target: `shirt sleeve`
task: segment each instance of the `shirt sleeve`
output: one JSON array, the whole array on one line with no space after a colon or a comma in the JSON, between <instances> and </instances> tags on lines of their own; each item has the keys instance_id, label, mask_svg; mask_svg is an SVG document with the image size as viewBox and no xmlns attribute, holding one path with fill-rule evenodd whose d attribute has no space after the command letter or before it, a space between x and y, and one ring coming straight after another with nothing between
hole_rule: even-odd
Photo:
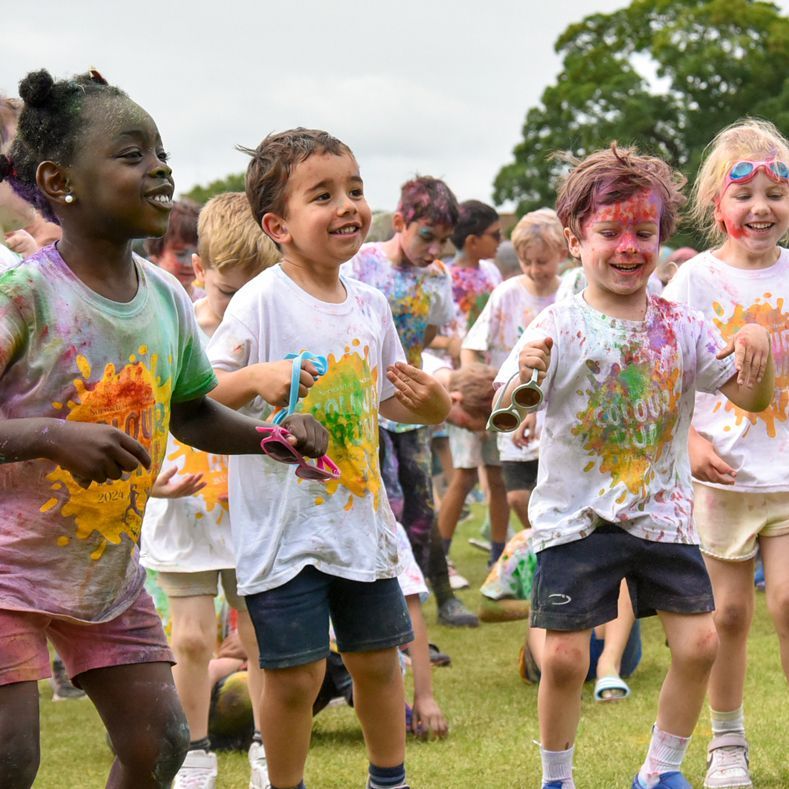
<instances>
[{"instance_id":1,"label":"shirt sleeve","mask_svg":"<svg viewBox=\"0 0 789 789\"><path fill-rule=\"evenodd\" d=\"M443 326L449 323L454 318L454 307L451 278L448 272L443 268L438 270L436 277L436 297L434 302L431 306L431 310L428 319L428 325Z\"/></svg>"},{"instance_id":2,"label":"shirt sleeve","mask_svg":"<svg viewBox=\"0 0 789 789\"><path fill-rule=\"evenodd\" d=\"M207 349L208 358L215 369L231 372L241 369L252 363L260 361L258 351L258 336L251 327L234 312L231 304L224 316L222 321L210 340Z\"/></svg>"},{"instance_id":3,"label":"shirt sleeve","mask_svg":"<svg viewBox=\"0 0 789 789\"><path fill-rule=\"evenodd\" d=\"M179 293L180 347L181 351L177 374L171 398L173 402L182 402L203 396L213 389L218 383L210 363L202 346L191 303L184 291L182 299Z\"/></svg>"},{"instance_id":4,"label":"shirt sleeve","mask_svg":"<svg viewBox=\"0 0 789 789\"><path fill-rule=\"evenodd\" d=\"M713 393L730 380L736 372L734 354L730 355L723 359L718 359L717 354L724 348L726 344L717 328L705 319L701 313L694 312L692 324L697 331L696 348L697 368L696 389L708 393Z\"/></svg>"},{"instance_id":5,"label":"shirt sleeve","mask_svg":"<svg viewBox=\"0 0 789 789\"><path fill-rule=\"evenodd\" d=\"M381 367L379 374L381 383L379 402L382 402L392 397L395 393L395 387L386 376L386 368L398 361L406 361L406 357L395 326L391 311L385 297L380 293L384 308L380 310L383 327L381 346Z\"/></svg>"},{"instance_id":6,"label":"shirt sleeve","mask_svg":"<svg viewBox=\"0 0 789 789\"><path fill-rule=\"evenodd\" d=\"M27 335L27 327L17 308L5 292L0 292L0 377L20 353L25 344Z\"/></svg>"}]
</instances>

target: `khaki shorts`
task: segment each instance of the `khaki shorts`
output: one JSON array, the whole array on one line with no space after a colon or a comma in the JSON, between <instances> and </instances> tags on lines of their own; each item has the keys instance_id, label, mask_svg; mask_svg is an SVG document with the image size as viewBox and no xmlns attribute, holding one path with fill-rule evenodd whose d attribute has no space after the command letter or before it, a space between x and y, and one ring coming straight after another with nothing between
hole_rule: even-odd
<instances>
[{"instance_id":1,"label":"khaki shorts","mask_svg":"<svg viewBox=\"0 0 789 789\"><path fill-rule=\"evenodd\" d=\"M714 558L729 561L743 561L752 558L757 553L757 540L762 537L775 537L789 534L789 492L763 493L720 489L694 482L694 522L700 538L702 552Z\"/></svg>"},{"instance_id":2,"label":"khaki shorts","mask_svg":"<svg viewBox=\"0 0 789 789\"><path fill-rule=\"evenodd\" d=\"M480 433L467 430L454 425L448 425L448 432L450 449L454 468L463 469L474 469L481 465L494 466L501 466L498 448L496 434L484 432Z\"/></svg>"},{"instance_id":3,"label":"khaki shorts","mask_svg":"<svg viewBox=\"0 0 789 789\"><path fill-rule=\"evenodd\" d=\"M218 593L218 580L220 576L225 597L229 606L235 610L243 612L247 610L244 598L238 595L235 570L230 569L196 572L159 572L157 581L160 587L168 597L188 597L205 595L215 597Z\"/></svg>"}]
</instances>

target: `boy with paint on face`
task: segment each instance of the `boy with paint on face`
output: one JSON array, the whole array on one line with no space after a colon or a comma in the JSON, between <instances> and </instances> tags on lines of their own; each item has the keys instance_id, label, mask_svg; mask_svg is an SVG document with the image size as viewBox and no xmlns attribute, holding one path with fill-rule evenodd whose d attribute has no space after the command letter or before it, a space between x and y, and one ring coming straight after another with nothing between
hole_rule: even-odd
<instances>
[{"instance_id":1,"label":"boy with paint on face","mask_svg":"<svg viewBox=\"0 0 789 789\"><path fill-rule=\"evenodd\" d=\"M388 300L400 340L410 363L422 367L421 353L437 335L439 327L449 322L454 314L451 280L445 265L437 258L458 220L458 204L452 192L443 181L426 175L404 183L392 224L396 234L388 241L368 243L343 267L346 273L382 291ZM430 447L430 430L427 426L399 424L383 418L380 424L381 467L390 502L402 501L402 512L398 516L406 531L419 567L430 580L436 596L439 620L451 626L475 626L479 621L455 596L450 585L447 564L437 526L433 502Z\"/></svg>"},{"instance_id":2,"label":"boy with paint on face","mask_svg":"<svg viewBox=\"0 0 789 789\"><path fill-rule=\"evenodd\" d=\"M325 482L295 478L292 467L264 458L261 463L230 463L230 506L236 549L238 582L257 633L265 679L261 725L272 788L302 787L312 723L312 707L325 673L331 617L342 657L354 680L356 710L365 734L369 763L368 787L405 787L403 710L405 701L397 647L413 639L409 616L396 578L399 568L394 521L381 478L378 461L378 413L396 422L434 424L444 419L450 408L449 395L431 376L406 363L386 296L366 284L340 276L340 266L358 252L372 220L357 162L348 146L325 132L300 128L267 136L256 149L245 151L252 157L246 175L246 193L257 221L282 252L282 262L264 272L235 296L208 350L220 380L216 395L229 406L247 405L260 394L256 376L261 364L305 351L325 357L326 365L316 382L317 368L308 361L295 373L304 399L295 406L325 424L330 434L328 453L340 469L340 477Z\"/></svg>"},{"instance_id":3,"label":"boy with paint on face","mask_svg":"<svg viewBox=\"0 0 789 789\"><path fill-rule=\"evenodd\" d=\"M171 642L177 661L172 674L190 726L190 745L184 762L174 780L173 789L212 785L217 776L217 761L208 736L210 696L209 662L216 648L216 617L214 604L219 582L229 605L238 612L238 633L247 654L253 657L249 670L249 687L254 718L257 725L263 677L257 664L257 650L254 630L242 598L237 594L227 488L227 457L193 450L170 434L165 455L165 468L155 482L143 524L141 547L141 564L157 573L156 581L167 597L172 630ZM193 255L194 274L204 284L205 296L193 304L201 342L206 345L217 328L233 295L247 282L279 259L278 251L253 218L245 193L225 193L210 199L198 216L198 253ZM258 735L249 752L252 789L265 789L268 782L262 746Z\"/></svg>"},{"instance_id":4,"label":"boy with paint on face","mask_svg":"<svg viewBox=\"0 0 789 789\"><path fill-rule=\"evenodd\" d=\"M154 263L175 276L194 300L193 285L196 276L192 263L192 256L196 250L198 239L198 217L200 209L198 205L189 200L182 199L174 202L166 234L160 238L150 238L145 240L144 249L146 256Z\"/></svg>"},{"instance_id":5,"label":"boy with paint on face","mask_svg":"<svg viewBox=\"0 0 789 789\"><path fill-rule=\"evenodd\" d=\"M591 629L616 617L621 580L626 579L637 616L659 615L671 652L671 665L661 691L658 712L646 760L632 783L634 788L684 789L691 786L679 770L704 699L706 684L717 649L712 592L691 519L692 493L687 443L695 391L720 392L740 407L756 412L770 404L774 374L768 334L762 327L748 323L725 343L715 328L690 309L647 294L647 281L657 263L660 241L670 235L681 200L679 188L684 179L663 162L614 145L577 163L559 189L557 209L572 256L580 258L588 284L582 293L548 307L527 329L499 372L497 382L508 387L502 402L507 405L519 380L526 383L537 368L546 406L538 479L528 507L538 565L533 594L531 624L547 629L538 700L544 789L573 788L572 763Z\"/></svg>"}]
</instances>

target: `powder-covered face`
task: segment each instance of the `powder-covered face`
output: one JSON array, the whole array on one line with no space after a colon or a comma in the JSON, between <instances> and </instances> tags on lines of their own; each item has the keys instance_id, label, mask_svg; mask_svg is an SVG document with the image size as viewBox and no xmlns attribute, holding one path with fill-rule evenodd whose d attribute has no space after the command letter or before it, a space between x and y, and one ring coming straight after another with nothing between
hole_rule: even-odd
<instances>
[{"instance_id":1,"label":"powder-covered face","mask_svg":"<svg viewBox=\"0 0 789 789\"><path fill-rule=\"evenodd\" d=\"M181 241L171 241L166 244L161 254L153 260L156 264L176 277L186 289L190 290L195 279L195 275L192 264L192 256L196 251L196 247L192 244L185 243Z\"/></svg>"},{"instance_id":2,"label":"powder-covered face","mask_svg":"<svg viewBox=\"0 0 789 789\"><path fill-rule=\"evenodd\" d=\"M408 263L418 267L423 268L434 262L440 255L441 251L451 234L452 228L447 225L433 223L428 219L419 219L408 224L400 233L400 248L403 256Z\"/></svg>"},{"instance_id":3,"label":"powder-covered face","mask_svg":"<svg viewBox=\"0 0 789 789\"><path fill-rule=\"evenodd\" d=\"M771 254L780 240L789 230L789 185L785 182L776 182L760 171L749 181L742 183L733 182L726 189L716 204L714 214L715 220L722 225L728 237L728 244L733 244L748 255Z\"/></svg>"},{"instance_id":4,"label":"powder-covered face","mask_svg":"<svg viewBox=\"0 0 789 789\"><path fill-rule=\"evenodd\" d=\"M647 282L657 263L659 251L659 226L663 202L654 190L637 192L625 200L601 206L583 221L582 228L582 238L578 238L569 230L565 231L571 255L580 258L592 294L629 296L646 290Z\"/></svg>"},{"instance_id":5,"label":"powder-covered face","mask_svg":"<svg viewBox=\"0 0 789 789\"><path fill-rule=\"evenodd\" d=\"M519 258L520 267L525 276L532 284L537 294L541 294L545 291L553 292L551 289L555 284L559 266L565 256L564 252L558 252L541 241L530 242Z\"/></svg>"}]
</instances>

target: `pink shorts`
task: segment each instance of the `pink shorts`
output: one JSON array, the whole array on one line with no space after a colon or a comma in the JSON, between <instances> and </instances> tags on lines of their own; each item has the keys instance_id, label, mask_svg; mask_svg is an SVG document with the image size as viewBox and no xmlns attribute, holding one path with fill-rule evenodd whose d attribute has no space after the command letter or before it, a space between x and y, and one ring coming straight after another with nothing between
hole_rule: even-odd
<instances>
[{"instance_id":1,"label":"pink shorts","mask_svg":"<svg viewBox=\"0 0 789 789\"><path fill-rule=\"evenodd\" d=\"M53 643L75 685L79 685L78 675L88 670L140 663L159 662L175 663L173 654L168 646L161 622L149 595L143 590L132 605L118 617L110 621L96 624L82 623L56 618L40 613L0 609L0 686L25 681L36 681L51 676L47 638Z\"/></svg>"}]
</instances>

